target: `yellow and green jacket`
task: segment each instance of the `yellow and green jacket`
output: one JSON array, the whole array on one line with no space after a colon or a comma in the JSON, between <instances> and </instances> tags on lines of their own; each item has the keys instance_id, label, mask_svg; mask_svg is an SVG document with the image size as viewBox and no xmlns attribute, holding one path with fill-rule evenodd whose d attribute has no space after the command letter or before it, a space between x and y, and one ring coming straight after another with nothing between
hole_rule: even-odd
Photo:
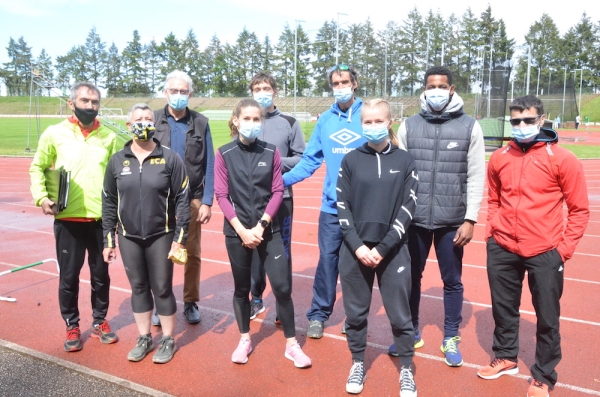
<instances>
[{"instance_id":1,"label":"yellow and green jacket","mask_svg":"<svg viewBox=\"0 0 600 397\"><path fill-rule=\"evenodd\" d=\"M85 138L78 124L66 120L58 124L48 127L42 134L38 143L38 147L30 168L31 190L35 204L39 207L48 196L44 171L49 168L57 169L61 167L70 172L70 181L67 208L55 216L56 219L71 218L87 218L100 219L102 212L102 189L105 170L109 159L117 150L117 142L115 133L108 128L101 125Z\"/></svg>"}]
</instances>

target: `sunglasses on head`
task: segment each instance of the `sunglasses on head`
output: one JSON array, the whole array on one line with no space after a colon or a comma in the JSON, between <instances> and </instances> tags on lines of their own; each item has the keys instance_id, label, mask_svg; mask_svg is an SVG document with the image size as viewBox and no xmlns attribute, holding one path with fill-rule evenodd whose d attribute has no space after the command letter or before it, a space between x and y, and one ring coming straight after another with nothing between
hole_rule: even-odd
<instances>
[{"instance_id":1,"label":"sunglasses on head","mask_svg":"<svg viewBox=\"0 0 600 397\"><path fill-rule=\"evenodd\" d=\"M349 66L344 64L338 64L340 65L335 65L330 68L328 72L328 74L330 74L337 70L343 71L347 71L349 70Z\"/></svg>"},{"instance_id":2,"label":"sunglasses on head","mask_svg":"<svg viewBox=\"0 0 600 397\"><path fill-rule=\"evenodd\" d=\"M542 116L540 115L539 115L535 117L515 118L511 118L509 121L512 126L517 126L521 124L521 122L523 122L528 125L532 125L536 123L536 121Z\"/></svg>"}]
</instances>

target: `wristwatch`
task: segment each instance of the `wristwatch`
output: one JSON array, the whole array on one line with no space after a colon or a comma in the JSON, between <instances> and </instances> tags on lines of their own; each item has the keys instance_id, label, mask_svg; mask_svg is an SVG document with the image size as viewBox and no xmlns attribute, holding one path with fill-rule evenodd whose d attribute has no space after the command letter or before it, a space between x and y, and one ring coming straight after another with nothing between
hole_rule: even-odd
<instances>
[{"instance_id":1,"label":"wristwatch","mask_svg":"<svg viewBox=\"0 0 600 397\"><path fill-rule=\"evenodd\" d=\"M266 229L269 223L267 220L262 219L258 221L258 224L264 229Z\"/></svg>"}]
</instances>

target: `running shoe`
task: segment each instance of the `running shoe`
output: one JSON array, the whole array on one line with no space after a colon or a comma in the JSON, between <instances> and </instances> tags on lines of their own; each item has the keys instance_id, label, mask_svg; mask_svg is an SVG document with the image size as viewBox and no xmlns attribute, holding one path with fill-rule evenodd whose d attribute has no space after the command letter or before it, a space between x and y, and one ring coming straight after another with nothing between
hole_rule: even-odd
<instances>
[{"instance_id":1,"label":"running shoe","mask_svg":"<svg viewBox=\"0 0 600 397\"><path fill-rule=\"evenodd\" d=\"M455 367L462 366L463 362L462 356L459 350L457 345L460 341L461 338L458 335L453 337L445 337L442 344L441 349L445 356L445 362L448 366Z\"/></svg>"},{"instance_id":2,"label":"running shoe","mask_svg":"<svg viewBox=\"0 0 600 397\"><path fill-rule=\"evenodd\" d=\"M324 323L323 321L315 320L311 320L307 331L307 335L309 338L318 339L322 338L323 334Z\"/></svg>"},{"instance_id":3,"label":"running shoe","mask_svg":"<svg viewBox=\"0 0 600 397\"><path fill-rule=\"evenodd\" d=\"M106 319L103 323L99 324L93 324L93 331L90 337L99 338L102 343L106 344L110 344L115 343L119 340L117 336L111 329L107 320Z\"/></svg>"},{"instance_id":4,"label":"running shoe","mask_svg":"<svg viewBox=\"0 0 600 397\"><path fill-rule=\"evenodd\" d=\"M159 344L158 348L156 352L153 356L152 360L154 363L163 364L169 362L173 357L177 349L175 343L174 338L170 336L163 336Z\"/></svg>"},{"instance_id":5,"label":"running shoe","mask_svg":"<svg viewBox=\"0 0 600 397\"><path fill-rule=\"evenodd\" d=\"M185 302L184 305L184 315L186 319L186 321L190 324L195 324L199 323L201 319L197 304L194 302Z\"/></svg>"},{"instance_id":6,"label":"running shoe","mask_svg":"<svg viewBox=\"0 0 600 397\"><path fill-rule=\"evenodd\" d=\"M237 347L234 351L232 355L232 362L239 364L245 364L248 360L248 356L252 351L252 345L250 339L241 338Z\"/></svg>"},{"instance_id":7,"label":"running shoe","mask_svg":"<svg viewBox=\"0 0 600 397\"><path fill-rule=\"evenodd\" d=\"M285 357L293 361L295 366L298 368L306 368L312 365L310 358L303 352L298 342L294 343L294 344L286 346Z\"/></svg>"},{"instance_id":8,"label":"running shoe","mask_svg":"<svg viewBox=\"0 0 600 397\"><path fill-rule=\"evenodd\" d=\"M421 334L419 329L415 330L414 341L414 348L416 349L420 348L424 346L424 341L421 337ZM395 344L391 344L388 350L388 355L395 357L398 357L398 353Z\"/></svg>"},{"instance_id":9,"label":"running shoe","mask_svg":"<svg viewBox=\"0 0 600 397\"><path fill-rule=\"evenodd\" d=\"M542 382L535 379L532 379L532 380L527 392L527 397L549 397L549 389L548 385L547 385Z\"/></svg>"},{"instance_id":10,"label":"running shoe","mask_svg":"<svg viewBox=\"0 0 600 397\"><path fill-rule=\"evenodd\" d=\"M71 326L67 328L67 332L66 339L64 343L64 350L68 352L73 352L82 350L82 346L80 334L80 330L79 326Z\"/></svg>"},{"instance_id":11,"label":"running shoe","mask_svg":"<svg viewBox=\"0 0 600 397\"><path fill-rule=\"evenodd\" d=\"M259 314L263 313L265 310L262 299L255 299L251 301L251 314L250 318L251 320L255 318Z\"/></svg>"},{"instance_id":12,"label":"running shoe","mask_svg":"<svg viewBox=\"0 0 600 397\"><path fill-rule=\"evenodd\" d=\"M518 373L518 368L517 363L506 359L498 358L494 358L492 362L488 365L480 369L477 374L480 378L490 380L496 379L503 375L516 374Z\"/></svg>"},{"instance_id":13,"label":"running shoe","mask_svg":"<svg viewBox=\"0 0 600 397\"><path fill-rule=\"evenodd\" d=\"M127 357L129 361L136 362L140 361L145 358L148 353L153 350L153 341L151 335L147 334L148 335L142 335L137 338L136 344L134 348L129 352Z\"/></svg>"},{"instance_id":14,"label":"running shoe","mask_svg":"<svg viewBox=\"0 0 600 397\"><path fill-rule=\"evenodd\" d=\"M411 366L406 366L402 365L400 373L400 397L417 397L417 390L412 371Z\"/></svg>"},{"instance_id":15,"label":"running shoe","mask_svg":"<svg viewBox=\"0 0 600 397\"><path fill-rule=\"evenodd\" d=\"M151 321L154 326L161 326L160 318L159 317L157 313L158 312L154 312L152 316Z\"/></svg>"}]
</instances>

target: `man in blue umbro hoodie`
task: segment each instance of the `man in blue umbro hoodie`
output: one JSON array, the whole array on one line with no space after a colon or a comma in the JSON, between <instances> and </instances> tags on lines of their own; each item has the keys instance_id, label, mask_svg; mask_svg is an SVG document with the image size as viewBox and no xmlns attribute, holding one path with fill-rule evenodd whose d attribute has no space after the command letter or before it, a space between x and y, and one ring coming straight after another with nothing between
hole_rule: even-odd
<instances>
[{"instance_id":1,"label":"man in blue umbro hoodie","mask_svg":"<svg viewBox=\"0 0 600 397\"><path fill-rule=\"evenodd\" d=\"M329 69L328 78L336 101L329 110L320 116L300 162L290 171L283 175L284 185L289 186L308 178L320 167L325 159L327 167L323 188L321 211L319 217L318 241L320 253L314 280L311 306L307 314L309 322L307 337L318 339L323 336L324 323L331 315L336 298L336 290L339 271L338 266L339 253L343 238L338 220L336 187L339 169L344 155L367 142L362 135L362 128L360 114L362 106L362 100L354 96L358 86L357 71L341 63Z\"/></svg>"}]
</instances>

